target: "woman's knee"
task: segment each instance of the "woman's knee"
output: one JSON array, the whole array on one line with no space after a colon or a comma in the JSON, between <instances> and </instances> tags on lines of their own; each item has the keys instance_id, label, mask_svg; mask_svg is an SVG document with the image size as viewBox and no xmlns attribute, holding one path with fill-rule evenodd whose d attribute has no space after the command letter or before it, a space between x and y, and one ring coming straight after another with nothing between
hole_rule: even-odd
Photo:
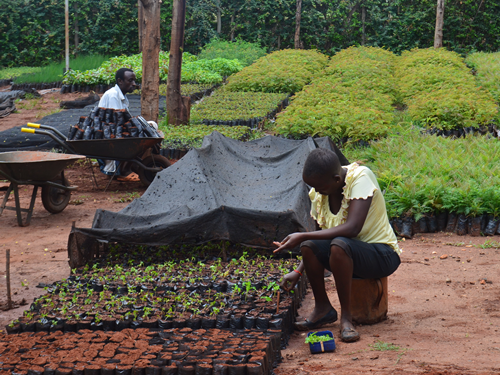
<instances>
[{"instance_id":1,"label":"woman's knee","mask_svg":"<svg viewBox=\"0 0 500 375\"><path fill-rule=\"evenodd\" d=\"M330 261L335 261L342 260L349 257L345 250L342 247L335 244L332 244L330 248Z\"/></svg>"},{"instance_id":2,"label":"woman's knee","mask_svg":"<svg viewBox=\"0 0 500 375\"><path fill-rule=\"evenodd\" d=\"M300 249L302 256L304 256L313 255L314 253L312 249L312 248L307 245L303 244L300 245Z\"/></svg>"}]
</instances>

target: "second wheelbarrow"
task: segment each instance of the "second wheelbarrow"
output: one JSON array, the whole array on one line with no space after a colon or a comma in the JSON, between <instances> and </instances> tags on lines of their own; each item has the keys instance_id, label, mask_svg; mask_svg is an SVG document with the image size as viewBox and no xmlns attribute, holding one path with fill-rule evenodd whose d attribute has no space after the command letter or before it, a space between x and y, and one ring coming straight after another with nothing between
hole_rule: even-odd
<instances>
[{"instance_id":1,"label":"second wheelbarrow","mask_svg":"<svg viewBox=\"0 0 500 375\"><path fill-rule=\"evenodd\" d=\"M58 213L63 211L69 203L71 195L71 191L76 189L76 186L70 186L64 175L64 168L75 161L83 158L85 156L33 151L18 151L12 152L0 153L0 175L7 179L10 183L0 208L0 216L5 209L16 211L18 226L28 226L30 223L39 186L42 190L41 194L43 207L51 213ZM34 185L30 205L28 209L21 208L19 197L19 185ZM15 202L15 207L7 206L7 202L12 191L14 192ZM23 222L22 213L27 212L27 218Z\"/></svg>"}]
</instances>

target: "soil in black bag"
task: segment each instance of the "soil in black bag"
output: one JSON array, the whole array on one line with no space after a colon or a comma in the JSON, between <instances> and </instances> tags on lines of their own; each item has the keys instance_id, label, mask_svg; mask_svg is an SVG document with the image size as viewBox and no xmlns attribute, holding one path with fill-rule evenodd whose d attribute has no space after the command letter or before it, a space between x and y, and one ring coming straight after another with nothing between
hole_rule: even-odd
<instances>
[{"instance_id":1,"label":"soil in black bag","mask_svg":"<svg viewBox=\"0 0 500 375\"><path fill-rule=\"evenodd\" d=\"M464 214L460 214L458 217L456 227L456 234L461 235L465 235L467 234L468 226L468 219Z\"/></svg>"},{"instance_id":2,"label":"soil in black bag","mask_svg":"<svg viewBox=\"0 0 500 375\"><path fill-rule=\"evenodd\" d=\"M468 223L468 234L472 236L480 236L481 234L481 226L483 219L483 215L477 217L469 218Z\"/></svg>"},{"instance_id":3,"label":"soil in black bag","mask_svg":"<svg viewBox=\"0 0 500 375\"><path fill-rule=\"evenodd\" d=\"M195 375L195 367L191 366L180 366L178 370L178 375Z\"/></svg>"},{"instance_id":4,"label":"soil in black bag","mask_svg":"<svg viewBox=\"0 0 500 375\"><path fill-rule=\"evenodd\" d=\"M454 232L457 224L457 215L453 213L448 213L448 218L446 228L445 227L445 232L449 232L450 233Z\"/></svg>"},{"instance_id":5,"label":"soil in black bag","mask_svg":"<svg viewBox=\"0 0 500 375\"><path fill-rule=\"evenodd\" d=\"M115 374L118 375L131 375L132 371L132 367L130 366L117 366L116 371L115 369Z\"/></svg>"},{"instance_id":6,"label":"soil in black bag","mask_svg":"<svg viewBox=\"0 0 500 375\"><path fill-rule=\"evenodd\" d=\"M194 330L200 329L201 327L201 318L195 318L187 320L186 325L186 327L190 328Z\"/></svg>"},{"instance_id":7,"label":"soil in black bag","mask_svg":"<svg viewBox=\"0 0 500 375\"><path fill-rule=\"evenodd\" d=\"M100 375L114 375L115 373L115 367L113 366L107 365L109 366L104 366L101 370L101 371Z\"/></svg>"},{"instance_id":8,"label":"soil in black bag","mask_svg":"<svg viewBox=\"0 0 500 375\"><path fill-rule=\"evenodd\" d=\"M264 375L263 372L263 368L262 364L258 363L248 363L247 366L247 375Z\"/></svg>"},{"instance_id":9,"label":"soil in black bag","mask_svg":"<svg viewBox=\"0 0 500 375\"><path fill-rule=\"evenodd\" d=\"M421 217L421 218L413 223L412 228L413 234L420 233L426 233L428 232L427 219L426 217Z\"/></svg>"},{"instance_id":10,"label":"soil in black bag","mask_svg":"<svg viewBox=\"0 0 500 375\"><path fill-rule=\"evenodd\" d=\"M437 231L445 231L447 226L448 218L448 213L447 211L443 211L436 214L437 226Z\"/></svg>"},{"instance_id":11,"label":"soil in black bag","mask_svg":"<svg viewBox=\"0 0 500 375\"><path fill-rule=\"evenodd\" d=\"M412 230L413 218L411 217L405 217L402 222L402 225L401 230L399 233L400 236L406 238L411 239L413 234L412 235Z\"/></svg>"},{"instance_id":12,"label":"soil in black bag","mask_svg":"<svg viewBox=\"0 0 500 375\"><path fill-rule=\"evenodd\" d=\"M230 317L229 329L243 329L243 316L239 315L234 315Z\"/></svg>"},{"instance_id":13,"label":"soil in black bag","mask_svg":"<svg viewBox=\"0 0 500 375\"><path fill-rule=\"evenodd\" d=\"M145 371L145 375L161 375L161 369L160 367L152 366L148 366L150 367L146 367Z\"/></svg>"},{"instance_id":14,"label":"soil in black bag","mask_svg":"<svg viewBox=\"0 0 500 375\"><path fill-rule=\"evenodd\" d=\"M225 328L229 328L230 320L228 315L218 315L216 319L216 328L221 329Z\"/></svg>"},{"instance_id":15,"label":"soil in black bag","mask_svg":"<svg viewBox=\"0 0 500 375\"><path fill-rule=\"evenodd\" d=\"M244 328L247 329L253 329L255 326L256 318L253 316L246 315L245 317L244 315Z\"/></svg>"},{"instance_id":16,"label":"soil in black bag","mask_svg":"<svg viewBox=\"0 0 500 375\"><path fill-rule=\"evenodd\" d=\"M213 373L213 375L228 375L228 365L226 364L214 364Z\"/></svg>"},{"instance_id":17,"label":"soil in black bag","mask_svg":"<svg viewBox=\"0 0 500 375\"><path fill-rule=\"evenodd\" d=\"M202 318L202 328L204 329L208 329L215 328L216 326L216 319L210 318Z\"/></svg>"},{"instance_id":18,"label":"soil in black bag","mask_svg":"<svg viewBox=\"0 0 500 375\"><path fill-rule=\"evenodd\" d=\"M269 327L269 318L265 317L257 317L255 324L255 328L258 329L262 330L270 328Z\"/></svg>"},{"instance_id":19,"label":"soil in black bag","mask_svg":"<svg viewBox=\"0 0 500 375\"><path fill-rule=\"evenodd\" d=\"M166 366L162 368L162 370L161 375L178 375L178 370L177 366L173 365L169 366Z\"/></svg>"},{"instance_id":20,"label":"soil in black bag","mask_svg":"<svg viewBox=\"0 0 500 375\"><path fill-rule=\"evenodd\" d=\"M434 214L430 214L427 218L427 225L428 233L434 233L438 231L438 222L437 218Z\"/></svg>"},{"instance_id":21,"label":"soil in black bag","mask_svg":"<svg viewBox=\"0 0 500 375\"><path fill-rule=\"evenodd\" d=\"M27 375L42 375L43 373L43 371L38 370L34 369L30 369L27 371Z\"/></svg>"},{"instance_id":22,"label":"soil in black bag","mask_svg":"<svg viewBox=\"0 0 500 375\"><path fill-rule=\"evenodd\" d=\"M497 229L499 225L500 219L499 219L495 217L489 217L485 228L484 233L486 236L493 236L497 230Z\"/></svg>"},{"instance_id":23,"label":"soil in black bag","mask_svg":"<svg viewBox=\"0 0 500 375\"><path fill-rule=\"evenodd\" d=\"M43 374L46 375L55 375L55 369L53 369L49 367L45 367Z\"/></svg>"},{"instance_id":24,"label":"soil in black bag","mask_svg":"<svg viewBox=\"0 0 500 375\"><path fill-rule=\"evenodd\" d=\"M195 375L212 375L213 370L213 366L211 364L205 363L200 363L199 365L198 363L195 369Z\"/></svg>"}]
</instances>

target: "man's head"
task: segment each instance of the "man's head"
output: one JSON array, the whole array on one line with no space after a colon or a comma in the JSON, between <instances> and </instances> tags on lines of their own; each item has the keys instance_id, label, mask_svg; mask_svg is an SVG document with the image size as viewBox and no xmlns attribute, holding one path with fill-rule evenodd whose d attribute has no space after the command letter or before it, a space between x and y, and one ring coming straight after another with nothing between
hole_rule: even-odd
<instances>
[{"instance_id":1,"label":"man's head","mask_svg":"<svg viewBox=\"0 0 500 375\"><path fill-rule=\"evenodd\" d=\"M135 81L136 77L134 72L130 69L126 68L121 68L116 72L115 76L116 82L120 88L123 94L125 94L130 93L134 91L136 85Z\"/></svg>"},{"instance_id":2,"label":"man's head","mask_svg":"<svg viewBox=\"0 0 500 375\"><path fill-rule=\"evenodd\" d=\"M303 170L303 181L310 186L314 187L317 192L324 195L329 195L340 188L343 184L342 169L340 162L336 154L330 150L321 148L317 148L310 153L305 162Z\"/></svg>"}]
</instances>

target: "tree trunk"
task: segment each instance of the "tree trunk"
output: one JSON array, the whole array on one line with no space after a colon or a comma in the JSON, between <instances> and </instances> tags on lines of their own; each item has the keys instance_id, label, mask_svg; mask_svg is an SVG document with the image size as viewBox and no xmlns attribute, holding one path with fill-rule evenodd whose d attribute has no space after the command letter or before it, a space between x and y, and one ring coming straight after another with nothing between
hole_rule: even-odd
<instances>
[{"instance_id":1,"label":"tree trunk","mask_svg":"<svg viewBox=\"0 0 500 375\"><path fill-rule=\"evenodd\" d=\"M302 0L297 0L296 3L296 25L294 43L294 47L295 49L299 49L301 48L300 37L300 28L301 14L301 10Z\"/></svg>"},{"instance_id":2,"label":"tree trunk","mask_svg":"<svg viewBox=\"0 0 500 375\"><path fill-rule=\"evenodd\" d=\"M361 9L362 13L361 15L362 17L362 38L361 45L363 45L363 47L366 43L366 36L365 27L366 11L366 7L363 6Z\"/></svg>"},{"instance_id":3,"label":"tree trunk","mask_svg":"<svg viewBox=\"0 0 500 375\"><path fill-rule=\"evenodd\" d=\"M79 43L79 34L78 15L78 6L75 2L74 7L74 52L75 56L77 55Z\"/></svg>"},{"instance_id":4,"label":"tree trunk","mask_svg":"<svg viewBox=\"0 0 500 375\"><path fill-rule=\"evenodd\" d=\"M144 118L149 121L158 121L159 107L159 62L160 40L160 0L140 0L142 7L141 29L142 33L142 71L141 108L141 113Z\"/></svg>"},{"instance_id":5,"label":"tree trunk","mask_svg":"<svg viewBox=\"0 0 500 375\"><path fill-rule=\"evenodd\" d=\"M235 26L234 21L235 23L235 17L234 12L231 16L231 30L230 34L231 42L235 41L234 40L235 34Z\"/></svg>"},{"instance_id":6,"label":"tree trunk","mask_svg":"<svg viewBox=\"0 0 500 375\"><path fill-rule=\"evenodd\" d=\"M217 10L217 34L220 34L221 32L221 13L220 0L218 0L216 4Z\"/></svg>"},{"instance_id":7,"label":"tree trunk","mask_svg":"<svg viewBox=\"0 0 500 375\"><path fill-rule=\"evenodd\" d=\"M171 40L169 60L169 67L167 85L167 96L166 101L168 120L168 124L177 125L189 122L189 113L190 101L181 97L181 71L185 23L186 0L174 0L173 3Z\"/></svg>"},{"instance_id":8,"label":"tree trunk","mask_svg":"<svg viewBox=\"0 0 500 375\"><path fill-rule=\"evenodd\" d=\"M142 27L143 23L142 21L144 16L143 15L143 9L141 1L142 0L138 0L138 5L137 3L138 9L138 25L139 45L139 52L142 52L142 36L143 32Z\"/></svg>"},{"instance_id":9,"label":"tree trunk","mask_svg":"<svg viewBox=\"0 0 500 375\"><path fill-rule=\"evenodd\" d=\"M439 48L443 46L443 33L444 15L444 11L445 1L443 0L437 0L436 19L435 35L434 40L434 48Z\"/></svg>"}]
</instances>

